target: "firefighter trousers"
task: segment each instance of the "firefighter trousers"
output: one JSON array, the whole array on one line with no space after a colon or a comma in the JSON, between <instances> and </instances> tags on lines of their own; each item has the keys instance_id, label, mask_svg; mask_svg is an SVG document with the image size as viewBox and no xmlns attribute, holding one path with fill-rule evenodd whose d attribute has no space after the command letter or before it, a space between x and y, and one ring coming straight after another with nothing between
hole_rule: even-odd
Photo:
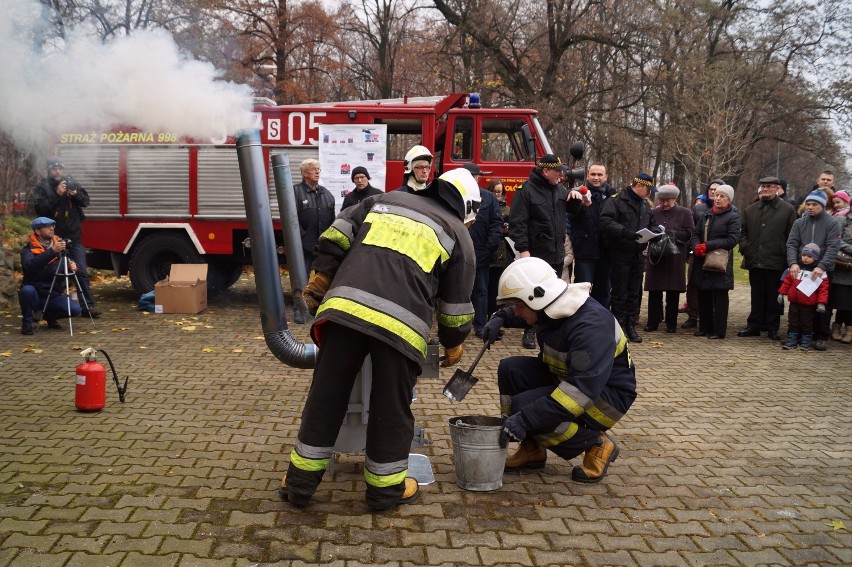
<instances>
[{"instance_id":1,"label":"firefighter trousers","mask_svg":"<svg viewBox=\"0 0 852 567\"><path fill-rule=\"evenodd\" d=\"M404 492L404 480L407 474L408 458L413 434L414 420L410 407L413 391L420 366L386 343L357 330L331 322L323 322L322 327L322 342L306 404L303 410L297 444L292 453L286 479L287 490L308 499L315 491L333 453L333 448L348 408L351 390L367 355L372 357L372 384L369 396L369 415L366 438L366 457L364 474L367 485L366 497L369 505L396 504Z\"/></svg>"},{"instance_id":2,"label":"firefighter trousers","mask_svg":"<svg viewBox=\"0 0 852 567\"><path fill-rule=\"evenodd\" d=\"M525 406L540 398L549 396L558 386L560 381L537 357L523 356L514 356L503 359L498 365L498 387L502 412L510 415L519 412ZM548 446L547 439L556 432L565 429L561 423L551 431L528 431L528 437L531 436L540 446L544 446L562 458L568 460L581 454L595 445L599 438L599 430L592 429L580 421L575 421L578 427L574 435L556 445Z\"/></svg>"}]
</instances>

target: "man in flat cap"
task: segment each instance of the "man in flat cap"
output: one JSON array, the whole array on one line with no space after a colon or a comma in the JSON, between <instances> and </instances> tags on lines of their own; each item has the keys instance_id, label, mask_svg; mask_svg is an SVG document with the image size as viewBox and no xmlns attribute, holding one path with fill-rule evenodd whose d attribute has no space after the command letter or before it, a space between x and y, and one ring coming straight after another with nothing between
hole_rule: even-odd
<instances>
[{"instance_id":1,"label":"man in flat cap","mask_svg":"<svg viewBox=\"0 0 852 567\"><path fill-rule=\"evenodd\" d=\"M643 342L635 329L641 306L645 243L639 244L637 230L652 228L652 213L648 198L656 192L653 177L641 171L633 179L630 185L622 190L617 197L607 200L601 213L600 226L604 245L610 258L611 298L611 310L630 342Z\"/></svg>"},{"instance_id":2,"label":"man in flat cap","mask_svg":"<svg viewBox=\"0 0 852 567\"><path fill-rule=\"evenodd\" d=\"M508 237L514 241L515 248L522 258L531 256L541 258L551 266L558 277L562 274L565 250L567 201L568 192L559 182L562 176L561 161L555 154L545 154L539 158L528 179L515 193L510 210ZM536 348L534 332L530 329L525 329L522 346L529 349Z\"/></svg>"},{"instance_id":3,"label":"man in flat cap","mask_svg":"<svg viewBox=\"0 0 852 567\"><path fill-rule=\"evenodd\" d=\"M739 245L743 258L743 266L749 273L751 308L745 328L736 334L740 337L758 336L764 330L772 341L780 338L778 331L783 307L776 302L777 290L782 273L787 267L786 243L791 229L796 219L796 213L794 207L777 195L782 183L778 177L771 177L760 178L758 190L759 200L748 206L743 213Z\"/></svg>"}]
</instances>

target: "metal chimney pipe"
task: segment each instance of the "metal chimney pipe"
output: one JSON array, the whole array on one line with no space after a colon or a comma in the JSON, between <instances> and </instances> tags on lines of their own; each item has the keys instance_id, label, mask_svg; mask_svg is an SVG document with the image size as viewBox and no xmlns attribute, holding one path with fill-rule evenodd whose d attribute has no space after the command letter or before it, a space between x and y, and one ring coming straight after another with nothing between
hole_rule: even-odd
<instances>
[{"instance_id":1,"label":"metal chimney pipe","mask_svg":"<svg viewBox=\"0 0 852 567\"><path fill-rule=\"evenodd\" d=\"M318 350L315 345L298 342L288 330L276 248L260 134L258 130L245 130L238 133L236 146L248 225L262 327L268 348L280 361L297 368L311 368L315 367Z\"/></svg>"},{"instance_id":2,"label":"metal chimney pipe","mask_svg":"<svg viewBox=\"0 0 852 567\"><path fill-rule=\"evenodd\" d=\"M302 252L298 213L293 187L293 183L288 153L274 154L271 159L274 183L281 221L283 241L295 307L307 317L311 317L301 296L301 292L307 283L309 266L305 266L304 256Z\"/></svg>"}]
</instances>

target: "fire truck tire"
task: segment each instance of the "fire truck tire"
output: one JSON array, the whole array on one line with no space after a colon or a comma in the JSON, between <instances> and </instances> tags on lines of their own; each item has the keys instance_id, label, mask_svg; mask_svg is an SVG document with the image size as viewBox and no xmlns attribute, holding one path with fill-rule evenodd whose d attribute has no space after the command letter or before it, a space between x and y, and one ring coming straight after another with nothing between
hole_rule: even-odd
<instances>
[{"instance_id":1,"label":"fire truck tire","mask_svg":"<svg viewBox=\"0 0 852 567\"><path fill-rule=\"evenodd\" d=\"M147 236L137 244L130 258L129 266L131 284L138 293L146 293L154 289L155 284L166 277L173 263L191 264L204 262L187 237L177 232L164 232Z\"/></svg>"},{"instance_id":2,"label":"fire truck tire","mask_svg":"<svg viewBox=\"0 0 852 567\"><path fill-rule=\"evenodd\" d=\"M237 282L242 274L242 267L241 265L226 261L212 260L208 262L208 291L214 292L223 291L227 289Z\"/></svg>"}]
</instances>

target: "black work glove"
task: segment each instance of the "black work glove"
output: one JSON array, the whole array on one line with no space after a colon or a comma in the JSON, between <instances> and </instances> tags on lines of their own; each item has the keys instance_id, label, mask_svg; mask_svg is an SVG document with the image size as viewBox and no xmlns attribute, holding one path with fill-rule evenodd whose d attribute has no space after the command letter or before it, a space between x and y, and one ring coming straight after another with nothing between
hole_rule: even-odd
<instances>
[{"instance_id":1,"label":"black work glove","mask_svg":"<svg viewBox=\"0 0 852 567\"><path fill-rule=\"evenodd\" d=\"M502 311L497 311L483 327L481 335L484 342L490 345L501 339L501 329L505 322L504 318L500 315Z\"/></svg>"},{"instance_id":2,"label":"black work glove","mask_svg":"<svg viewBox=\"0 0 852 567\"><path fill-rule=\"evenodd\" d=\"M503 428L500 434L499 445L502 448L506 448L509 441L523 441L527 436L526 422L522 414L518 412L509 417L504 421Z\"/></svg>"}]
</instances>

